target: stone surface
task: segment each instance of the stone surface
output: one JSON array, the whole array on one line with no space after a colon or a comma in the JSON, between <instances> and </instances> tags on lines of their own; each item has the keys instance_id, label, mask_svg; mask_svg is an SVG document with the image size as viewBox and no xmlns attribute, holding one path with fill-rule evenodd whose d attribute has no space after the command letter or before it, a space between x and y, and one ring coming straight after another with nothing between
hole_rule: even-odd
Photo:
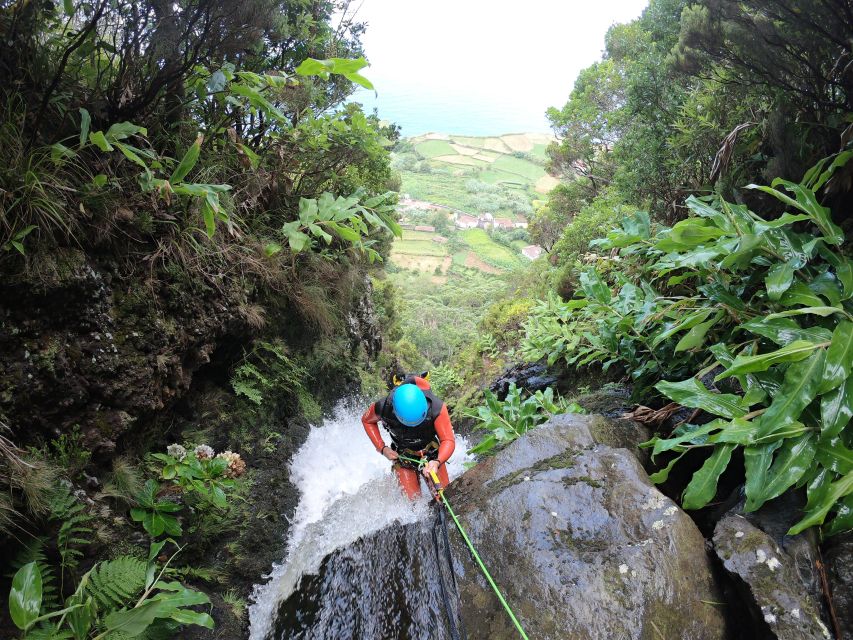
<instances>
[{"instance_id":1,"label":"stone surface","mask_svg":"<svg viewBox=\"0 0 853 640\"><path fill-rule=\"evenodd\" d=\"M448 498L531 638L564 640L681 638L692 640L726 638L724 617L716 603L719 599L704 539L689 517L652 485L637 459L626 450L601 444L595 438L597 418L586 416L558 416L478 465L450 487ZM450 535L461 600L461 613L469 638L517 638L517 633L457 534Z\"/></svg>"},{"instance_id":2,"label":"stone surface","mask_svg":"<svg viewBox=\"0 0 853 640\"><path fill-rule=\"evenodd\" d=\"M554 385L557 381L557 376L550 373L545 365L540 363L529 364L523 363L514 365L506 369L497 380L491 384L490 389L502 400L507 396L511 383L532 393Z\"/></svg>"},{"instance_id":3,"label":"stone surface","mask_svg":"<svg viewBox=\"0 0 853 640\"><path fill-rule=\"evenodd\" d=\"M792 555L780 546L771 534L762 530L747 518L737 513L729 513L717 523L713 537L714 547L726 570L739 579L743 597L751 601L757 616L779 640L828 640L832 637L821 618L819 602L810 594L802 574L803 553L807 555L807 544L791 542Z\"/></svg>"},{"instance_id":4,"label":"stone surface","mask_svg":"<svg viewBox=\"0 0 853 640\"><path fill-rule=\"evenodd\" d=\"M835 611L843 638L853 638L853 531L828 538L824 552L824 558Z\"/></svg>"}]
</instances>

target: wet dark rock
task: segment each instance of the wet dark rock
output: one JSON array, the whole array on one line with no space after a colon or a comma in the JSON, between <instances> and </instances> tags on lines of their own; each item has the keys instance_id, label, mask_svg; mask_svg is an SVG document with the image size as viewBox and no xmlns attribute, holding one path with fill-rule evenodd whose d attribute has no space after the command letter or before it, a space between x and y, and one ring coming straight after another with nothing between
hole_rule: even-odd
<instances>
[{"instance_id":1,"label":"wet dark rock","mask_svg":"<svg viewBox=\"0 0 853 640\"><path fill-rule=\"evenodd\" d=\"M853 532L833 536L827 540L824 552L824 557L829 585L831 590L834 608L841 632L841 637L845 639L853 638Z\"/></svg>"},{"instance_id":2,"label":"wet dark rock","mask_svg":"<svg viewBox=\"0 0 853 640\"><path fill-rule=\"evenodd\" d=\"M539 390L543 390L554 385L559 377L550 373L545 365L541 363L530 364L522 363L514 365L503 372L500 377L491 384L490 389L501 401L507 396L511 383L532 393Z\"/></svg>"},{"instance_id":3,"label":"wet dark rock","mask_svg":"<svg viewBox=\"0 0 853 640\"><path fill-rule=\"evenodd\" d=\"M368 359L374 359L382 348L382 332L376 312L372 302L373 286L368 276L365 275L362 294L356 301L347 317L347 329L351 342L361 346Z\"/></svg>"},{"instance_id":4,"label":"wet dark rock","mask_svg":"<svg viewBox=\"0 0 853 640\"><path fill-rule=\"evenodd\" d=\"M597 427L595 417L566 415L555 418L476 466L451 486L447 494L472 539L531 638L573 640L596 638L680 638L695 640L726 638L725 620L717 604L719 597L704 539L689 517L653 486L636 458L626 450L600 443L593 434L610 432ZM511 639L518 635L458 536L450 533L461 598L461 614L470 638Z\"/></svg>"},{"instance_id":5,"label":"wet dark rock","mask_svg":"<svg viewBox=\"0 0 853 640\"><path fill-rule=\"evenodd\" d=\"M607 385L606 387L592 392L583 394L576 398L576 402L588 412L594 414L598 414L612 418L618 417L629 411L635 406L630 397L630 390L626 387L619 385Z\"/></svg>"},{"instance_id":6,"label":"wet dark rock","mask_svg":"<svg viewBox=\"0 0 853 640\"><path fill-rule=\"evenodd\" d=\"M803 576L803 565L808 566L812 552L807 538L797 536L798 540L789 540L787 549L783 548L771 534L776 532L769 518L768 531L764 531L746 517L734 511L726 515L717 523L713 538L714 547L726 571L737 579L742 597L749 603L757 629L771 632L769 637L781 640L827 640L832 637L822 619L820 602L809 591L807 584L812 578L810 568Z\"/></svg>"},{"instance_id":7,"label":"wet dark rock","mask_svg":"<svg viewBox=\"0 0 853 640\"><path fill-rule=\"evenodd\" d=\"M49 255L34 255L27 271L5 275L0 284L0 417L7 421L21 445L40 436L53 437L79 426L83 445L94 453L94 462L104 462L114 455L119 440L136 426L139 419L167 408L188 391L195 373L207 362L216 345L228 336L249 336L249 327L237 311L245 292L209 287L145 269L141 273L115 277L116 265L102 264L81 251L65 249Z\"/></svg>"}]
</instances>

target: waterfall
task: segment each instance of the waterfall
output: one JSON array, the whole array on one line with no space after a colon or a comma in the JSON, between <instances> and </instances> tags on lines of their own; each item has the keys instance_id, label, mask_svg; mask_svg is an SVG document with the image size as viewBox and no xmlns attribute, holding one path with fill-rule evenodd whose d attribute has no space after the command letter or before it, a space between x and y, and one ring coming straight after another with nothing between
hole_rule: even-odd
<instances>
[{"instance_id":1,"label":"waterfall","mask_svg":"<svg viewBox=\"0 0 853 640\"><path fill-rule=\"evenodd\" d=\"M381 606L367 595L379 591L363 581L391 570L399 580L405 580L405 572L418 571L419 564L408 557L420 552L409 548L399 536L410 530L415 537L431 536L430 497L425 487L420 500L410 501L402 494L392 473L390 463L376 452L363 430L360 419L366 404L351 400L339 404L331 417L311 429L308 437L291 462L291 480L300 490L300 499L292 520L283 561L273 567L267 581L255 587L249 612L250 626L249 640L263 640L301 637L295 632L282 634L281 608L298 618L307 616L298 607L307 607L313 611L326 609L326 618L342 615L340 608L348 591L362 593L361 602L372 607ZM387 530L387 535L374 536L373 552L353 551L360 559L326 563L339 568L330 573L329 566L320 574L324 559L362 539ZM300 603L300 583L312 584L327 594L335 592L334 602ZM447 467L452 479L462 473L464 464L468 459L465 440L457 435L457 448ZM438 607L432 594L423 599L429 609ZM419 548L427 542L411 539L408 544ZM412 618L412 613L398 614L395 618ZM328 637L336 637L327 623ZM361 637L393 637L386 632L382 635ZM412 528L405 527L415 523L426 523ZM358 562L366 564L359 569Z\"/></svg>"}]
</instances>

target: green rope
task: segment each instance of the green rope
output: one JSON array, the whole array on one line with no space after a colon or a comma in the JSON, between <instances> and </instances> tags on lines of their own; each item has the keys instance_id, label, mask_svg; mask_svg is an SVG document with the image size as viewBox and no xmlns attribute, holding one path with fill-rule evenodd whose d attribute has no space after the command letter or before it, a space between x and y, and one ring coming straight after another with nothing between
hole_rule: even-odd
<instances>
[{"instance_id":1,"label":"green rope","mask_svg":"<svg viewBox=\"0 0 853 640\"><path fill-rule=\"evenodd\" d=\"M477 552L458 518L443 493L443 489L439 489L438 494L460 533L462 537L487 580L515 626L521 637L525 640L529 639L514 613L504 598L500 590ZM427 460L425 458L418 460L399 454L398 457L404 460L418 464L420 469L426 464Z\"/></svg>"}]
</instances>

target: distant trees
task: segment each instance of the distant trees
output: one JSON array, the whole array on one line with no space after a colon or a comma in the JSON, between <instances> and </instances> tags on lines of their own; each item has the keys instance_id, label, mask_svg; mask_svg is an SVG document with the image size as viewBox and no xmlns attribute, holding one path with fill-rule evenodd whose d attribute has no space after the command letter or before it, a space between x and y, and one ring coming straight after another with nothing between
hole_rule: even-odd
<instances>
[{"instance_id":1,"label":"distant trees","mask_svg":"<svg viewBox=\"0 0 853 640\"><path fill-rule=\"evenodd\" d=\"M577 229L563 231L577 214L604 198L648 209L656 218L671 222L686 214L682 203L688 194L717 191L730 199L750 199L754 208L760 195L741 191L745 183L770 181L777 176L797 180L816 160L839 150L839 141L853 111L853 13L845 0L759 0L747 4L730 0L652 0L639 19L609 29L603 59L581 72L565 105L546 112L559 141L549 147L550 170L564 179L564 184L553 190L531 221L531 236L544 247L553 247L563 233L577 234Z\"/></svg>"}]
</instances>

